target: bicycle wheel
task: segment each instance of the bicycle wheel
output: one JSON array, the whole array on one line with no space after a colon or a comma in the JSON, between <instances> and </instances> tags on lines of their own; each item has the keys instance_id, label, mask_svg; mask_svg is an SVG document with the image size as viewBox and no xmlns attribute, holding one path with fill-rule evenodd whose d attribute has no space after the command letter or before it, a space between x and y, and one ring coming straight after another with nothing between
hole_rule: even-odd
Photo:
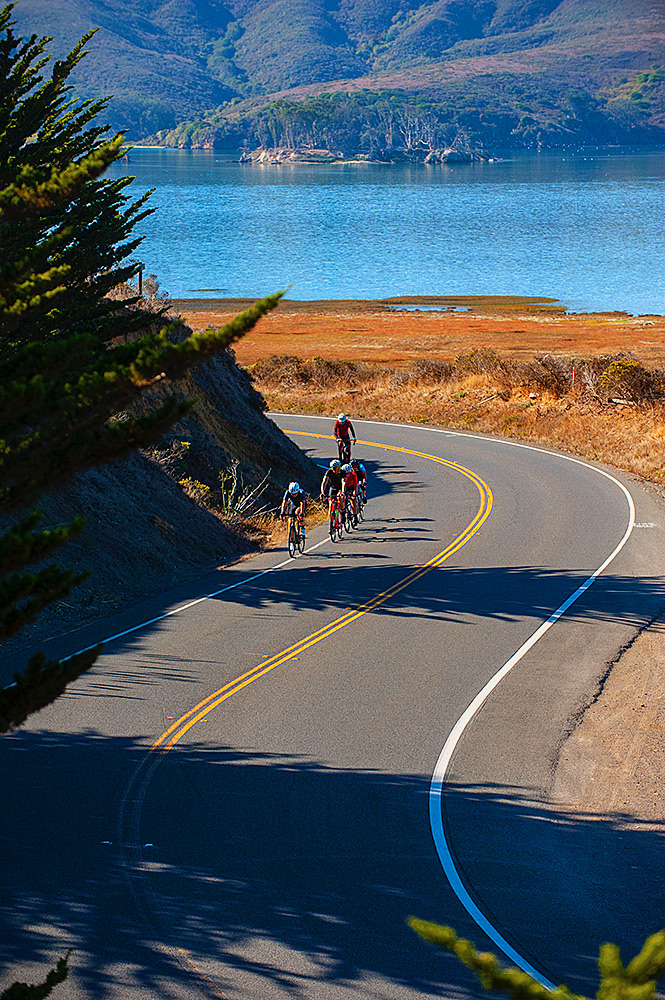
<instances>
[{"instance_id":1,"label":"bicycle wheel","mask_svg":"<svg viewBox=\"0 0 665 1000\"><path fill-rule=\"evenodd\" d=\"M331 541L335 543L337 536L337 523L336 512L333 508L330 513L329 522L329 530Z\"/></svg>"},{"instance_id":2,"label":"bicycle wheel","mask_svg":"<svg viewBox=\"0 0 665 1000\"><path fill-rule=\"evenodd\" d=\"M344 525L347 532L351 531L353 524L353 517L351 507L349 503L345 508L344 515Z\"/></svg>"},{"instance_id":3,"label":"bicycle wheel","mask_svg":"<svg viewBox=\"0 0 665 1000\"><path fill-rule=\"evenodd\" d=\"M303 553L305 548L305 537L299 529L297 536L297 545L299 553Z\"/></svg>"},{"instance_id":4,"label":"bicycle wheel","mask_svg":"<svg viewBox=\"0 0 665 1000\"><path fill-rule=\"evenodd\" d=\"M363 501L362 496L359 496L357 502L357 512L358 520L361 521L364 519L363 505Z\"/></svg>"},{"instance_id":5,"label":"bicycle wheel","mask_svg":"<svg viewBox=\"0 0 665 1000\"><path fill-rule=\"evenodd\" d=\"M290 557L292 558L295 556L296 548L296 538L294 520L295 519L291 518L289 524L288 545L288 549Z\"/></svg>"}]
</instances>

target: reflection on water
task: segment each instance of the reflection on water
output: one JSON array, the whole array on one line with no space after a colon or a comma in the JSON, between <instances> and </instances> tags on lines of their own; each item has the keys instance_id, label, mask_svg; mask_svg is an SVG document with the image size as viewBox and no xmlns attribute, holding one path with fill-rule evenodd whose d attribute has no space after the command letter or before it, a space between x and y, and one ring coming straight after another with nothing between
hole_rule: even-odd
<instances>
[{"instance_id":1,"label":"reflection on water","mask_svg":"<svg viewBox=\"0 0 665 1000\"><path fill-rule=\"evenodd\" d=\"M252 298L288 286L294 299L342 299L429 295L536 295L558 299L574 310L665 314L665 211L665 151L595 150L584 153L525 153L494 162L449 166L361 164L333 166L326 165L240 166L233 157L216 152L134 148L128 161L113 166L110 176L137 175L136 190L156 187L151 203L159 211L141 225L147 237L140 251L148 271L156 272L164 289L174 296L201 295Z\"/></svg>"}]
</instances>

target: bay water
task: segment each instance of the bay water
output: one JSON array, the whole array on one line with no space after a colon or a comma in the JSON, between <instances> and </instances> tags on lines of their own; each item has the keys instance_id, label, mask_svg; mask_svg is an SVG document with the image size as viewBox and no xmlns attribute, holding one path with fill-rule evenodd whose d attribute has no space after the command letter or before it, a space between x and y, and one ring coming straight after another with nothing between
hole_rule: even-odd
<instances>
[{"instance_id":1,"label":"bay water","mask_svg":"<svg viewBox=\"0 0 665 1000\"><path fill-rule=\"evenodd\" d=\"M288 287L287 297L300 300L335 299L376 299L398 296L510 295L554 298L575 312L624 311L633 314L665 314L665 149L647 150L613 148L504 154L505 158L482 163L446 165L343 164L339 165L240 165L235 154L204 151L133 148L126 160L112 166L108 176L136 175L131 195L155 188L149 204L158 210L137 231L146 238L136 255L172 297L258 297Z\"/></svg>"}]
</instances>

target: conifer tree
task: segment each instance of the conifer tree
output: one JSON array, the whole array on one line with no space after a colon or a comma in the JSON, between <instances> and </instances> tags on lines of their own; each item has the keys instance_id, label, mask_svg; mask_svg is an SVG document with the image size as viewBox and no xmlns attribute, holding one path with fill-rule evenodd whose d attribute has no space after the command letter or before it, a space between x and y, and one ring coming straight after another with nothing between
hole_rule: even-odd
<instances>
[{"instance_id":1,"label":"conifer tree","mask_svg":"<svg viewBox=\"0 0 665 1000\"><path fill-rule=\"evenodd\" d=\"M13 33L12 3L0 11L0 420L0 511L15 519L0 540L0 640L16 634L48 604L65 596L84 577L54 565L32 569L83 528L81 518L52 531L39 528L40 512L23 513L45 491L63 483L83 469L127 456L131 451L154 441L188 409L188 404L171 397L138 409L131 404L165 379L181 376L189 366L222 352L278 303L279 293L262 300L222 328L178 338L162 313L147 312L137 297L118 301L107 296L111 289L128 282L137 270L130 258L141 242L133 228L152 211L146 206L150 192L131 202L125 190L134 178L105 179L105 169L124 155L122 134L107 139L108 128L99 121L108 101L73 101L68 79L94 33L87 34L66 58L49 65L48 38L19 38ZM9 687L0 690L0 732L8 731L55 698L95 660L94 651L60 662L48 662L37 653Z\"/></svg>"},{"instance_id":2,"label":"conifer tree","mask_svg":"<svg viewBox=\"0 0 665 1000\"><path fill-rule=\"evenodd\" d=\"M503 969L494 954L478 951L472 942L459 938L452 928L410 916L408 924L424 940L449 951L474 972L485 990L504 993L515 1000L586 1000L583 996L576 994L563 985L552 992L521 969L513 967ZM648 938L639 953L624 967L617 944L606 943L601 946L598 961L600 983L595 1000L654 1000L657 980L665 974L665 931L659 931Z\"/></svg>"}]
</instances>

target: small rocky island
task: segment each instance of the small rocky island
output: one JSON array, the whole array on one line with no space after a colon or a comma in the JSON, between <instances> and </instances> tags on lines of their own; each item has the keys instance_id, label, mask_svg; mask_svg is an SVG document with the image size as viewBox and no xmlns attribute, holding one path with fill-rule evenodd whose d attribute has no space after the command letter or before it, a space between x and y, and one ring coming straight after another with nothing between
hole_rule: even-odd
<instances>
[{"instance_id":1,"label":"small rocky island","mask_svg":"<svg viewBox=\"0 0 665 1000\"><path fill-rule=\"evenodd\" d=\"M487 161L493 159L484 152L476 149L454 147L447 147L439 149L401 149L379 150L375 154L363 153L348 153L322 148L298 147L288 147L284 146L271 148L262 146L250 151L244 149L239 159L241 164L266 164L277 165L298 163L309 164L388 163L418 162L431 164L466 163Z\"/></svg>"}]
</instances>

